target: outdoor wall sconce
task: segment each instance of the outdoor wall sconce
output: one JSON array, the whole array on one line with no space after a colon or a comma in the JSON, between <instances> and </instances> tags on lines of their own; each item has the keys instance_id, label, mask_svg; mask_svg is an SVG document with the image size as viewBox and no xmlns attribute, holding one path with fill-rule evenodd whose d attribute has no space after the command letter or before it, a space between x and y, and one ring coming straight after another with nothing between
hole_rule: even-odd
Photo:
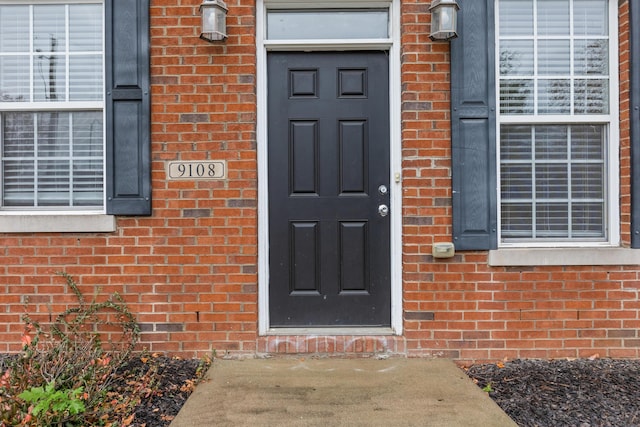
<instances>
[{"instance_id":1,"label":"outdoor wall sconce","mask_svg":"<svg viewBox=\"0 0 640 427\"><path fill-rule=\"evenodd\" d=\"M430 36L431 40L448 40L457 37L457 12L460 8L455 0L433 0L429 9L431 13L431 32Z\"/></svg>"},{"instance_id":2,"label":"outdoor wall sconce","mask_svg":"<svg viewBox=\"0 0 640 427\"><path fill-rule=\"evenodd\" d=\"M200 6L200 11L202 18L202 31L200 35L201 39L213 42L225 41L227 39L226 26L226 18L228 9L223 0L205 0Z\"/></svg>"}]
</instances>

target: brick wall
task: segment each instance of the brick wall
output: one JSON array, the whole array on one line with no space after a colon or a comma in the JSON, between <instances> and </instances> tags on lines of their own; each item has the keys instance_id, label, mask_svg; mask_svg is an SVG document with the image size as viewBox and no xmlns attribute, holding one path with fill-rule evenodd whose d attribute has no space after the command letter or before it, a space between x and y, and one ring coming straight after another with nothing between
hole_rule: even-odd
<instances>
[{"instance_id":1,"label":"brick wall","mask_svg":"<svg viewBox=\"0 0 640 427\"><path fill-rule=\"evenodd\" d=\"M143 332L142 345L150 350L190 356L216 351L255 352L257 320L257 217L255 17L253 1L228 1L230 37L226 44L211 44L199 39L199 0L153 0L151 9L152 141L153 217L118 217L116 232L111 234L13 234L0 237L0 352L19 350L23 327L19 318L24 311L41 313L35 318L45 321L63 310L72 299L67 295L62 278L54 276L55 271L67 271L80 283L85 294L119 292L139 318ZM166 181L165 161L178 160L227 160L229 174L225 181Z\"/></svg>"},{"instance_id":2,"label":"brick wall","mask_svg":"<svg viewBox=\"0 0 640 427\"><path fill-rule=\"evenodd\" d=\"M200 24L198 8L201 1L187 0L153 0L151 13L152 39L152 134L154 223L142 225L152 246L161 258L151 262L148 278L159 284L152 294L162 296L154 310L161 312L145 321L152 330L144 337L151 349L200 354L213 349L254 352L257 324L257 226L256 95L255 19L253 2L229 1L229 40L224 44L211 44L198 39ZM166 160L227 160L228 179L219 181L166 181L164 169Z\"/></svg>"},{"instance_id":3,"label":"brick wall","mask_svg":"<svg viewBox=\"0 0 640 427\"><path fill-rule=\"evenodd\" d=\"M199 39L198 0L151 0L153 211L152 217L118 217L116 232L103 234L10 234L0 235L0 352L19 351L22 331L20 316L26 309L44 321L63 310L72 299L65 290L63 280L52 273L63 270L75 276L86 294L119 292L141 321L144 348L191 357L213 351L236 354L313 352L339 354L386 352L415 356L444 356L467 360L494 360L521 357L639 356L639 267L572 267L488 268L486 252L463 252L448 260L435 260L430 256L432 243L451 240L449 44L429 41L428 1L403 0L402 13L403 297L404 336L398 337L257 337L257 194L255 5L253 1L229 0L229 40L223 44L209 44ZM621 214L623 242L629 243L630 176L628 95L629 63L628 1L620 2L621 157ZM167 181L165 174L167 160L227 160L229 179L218 181Z\"/></svg>"},{"instance_id":4,"label":"brick wall","mask_svg":"<svg viewBox=\"0 0 640 427\"><path fill-rule=\"evenodd\" d=\"M574 267L488 268L486 252L462 252L449 260L435 260L430 256L432 243L451 240L451 207L448 54L448 44L428 42L428 4L417 1L403 1L403 186L404 202L403 219L404 321L407 355L431 354L471 360L495 360L520 357L529 358L583 357L598 354L603 357L639 357L640 337L637 331L640 325L638 293L640 284L637 267ZM630 238L629 63L628 2L620 3L620 62L621 230L623 243L628 246Z\"/></svg>"}]
</instances>

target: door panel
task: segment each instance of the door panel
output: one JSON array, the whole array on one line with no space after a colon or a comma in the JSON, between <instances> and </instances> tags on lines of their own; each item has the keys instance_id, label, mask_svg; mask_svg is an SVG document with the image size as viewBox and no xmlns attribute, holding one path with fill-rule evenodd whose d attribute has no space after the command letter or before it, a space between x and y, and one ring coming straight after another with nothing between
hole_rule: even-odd
<instances>
[{"instance_id":1,"label":"door panel","mask_svg":"<svg viewBox=\"0 0 640 427\"><path fill-rule=\"evenodd\" d=\"M318 174L318 158L317 154L318 148L318 125L317 121L298 121L292 120L290 123L290 149L291 153L290 164L292 173L291 180L291 194L317 194Z\"/></svg>"},{"instance_id":2,"label":"door panel","mask_svg":"<svg viewBox=\"0 0 640 427\"><path fill-rule=\"evenodd\" d=\"M317 222L297 222L291 221L290 226L291 246L290 251L292 259L291 268L291 293L302 292L311 292L320 293L318 273L319 271L319 242L318 235L319 227Z\"/></svg>"},{"instance_id":3,"label":"door panel","mask_svg":"<svg viewBox=\"0 0 640 427\"><path fill-rule=\"evenodd\" d=\"M365 139L367 122L361 120L339 121L340 131L339 135L340 153L340 182L341 186L340 190L341 194L350 193L366 193L366 183L368 176L368 164L366 156L367 141Z\"/></svg>"},{"instance_id":4,"label":"door panel","mask_svg":"<svg viewBox=\"0 0 640 427\"><path fill-rule=\"evenodd\" d=\"M388 57L387 52L271 52L267 56L268 77L269 261L270 327L311 327L390 326L390 217L378 214L379 205L389 205L389 193L377 191L380 185L389 186L389 106Z\"/></svg>"},{"instance_id":5,"label":"door panel","mask_svg":"<svg viewBox=\"0 0 640 427\"><path fill-rule=\"evenodd\" d=\"M341 292L350 291L369 292L368 257L368 230L366 222L340 222L340 240Z\"/></svg>"}]
</instances>

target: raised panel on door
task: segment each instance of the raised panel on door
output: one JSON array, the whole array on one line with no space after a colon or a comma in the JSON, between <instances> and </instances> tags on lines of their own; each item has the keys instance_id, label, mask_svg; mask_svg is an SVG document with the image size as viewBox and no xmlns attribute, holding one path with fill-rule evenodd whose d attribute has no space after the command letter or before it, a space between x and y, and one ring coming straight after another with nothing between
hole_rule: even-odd
<instances>
[{"instance_id":1,"label":"raised panel on door","mask_svg":"<svg viewBox=\"0 0 640 427\"><path fill-rule=\"evenodd\" d=\"M355 193L365 194L367 190L368 174L367 148L368 136L366 132L368 124L365 120L341 120L339 124L340 174L340 194Z\"/></svg>"},{"instance_id":2,"label":"raised panel on door","mask_svg":"<svg viewBox=\"0 0 640 427\"><path fill-rule=\"evenodd\" d=\"M290 122L289 148L290 182L290 191L292 195L299 194L317 194L318 166L317 162L318 158L317 154L318 142L317 121L308 120Z\"/></svg>"}]
</instances>

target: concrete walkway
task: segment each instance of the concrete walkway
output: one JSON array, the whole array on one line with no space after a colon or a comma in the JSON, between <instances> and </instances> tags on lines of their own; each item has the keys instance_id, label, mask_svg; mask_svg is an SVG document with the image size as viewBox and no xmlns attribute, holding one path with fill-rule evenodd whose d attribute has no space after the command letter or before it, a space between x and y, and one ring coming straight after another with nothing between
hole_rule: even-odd
<instances>
[{"instance_id":1,"label":"concrete walkway","mask_svg":"<svg viewBox=\"0 0 640 427\"><path fill-rule=\"evenodd\" d=\"M440 359L433 360L394 358L383 360L359 359L277 359L215 360L204 381L199 384L170 427L246 426L448 426L470 426L517 426L514 422L451 361Z\"/></svg>"}]
</instances>

